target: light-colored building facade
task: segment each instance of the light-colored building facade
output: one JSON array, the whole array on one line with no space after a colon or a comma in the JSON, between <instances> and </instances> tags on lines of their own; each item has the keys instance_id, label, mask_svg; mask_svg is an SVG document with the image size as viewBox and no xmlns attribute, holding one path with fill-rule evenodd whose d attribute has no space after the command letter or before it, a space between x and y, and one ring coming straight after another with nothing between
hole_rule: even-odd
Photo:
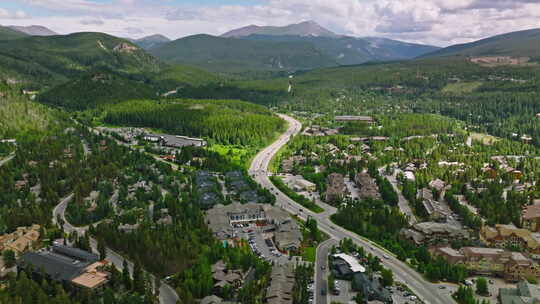
<instances>
[{"instance_id":1,"label":"light-colored building facade","mask_svg":"<svg viewBox=\"0 0 540 304\"><path fill-rule=\"evenodd\" d=\"M497 275L502 277L509 282L516 282L524 279L540 277L540 266L535 262L524 254L519 252L513 252L498 248L489 248L465 247L458 251L448 247L442 247L431 250L435 256L442 256L448 261L453 264L461 264L474 273L484 275Z\"/></svg>"},{"instance_id":2,"label":"light-colored building facade","mask_svg":"<svg viewBox=\"0 0 540 304\"><path fill-rule=\"evenodd\" d=\"M503 225L499 224L494 227L484 226L480 231L480 240L484 242L488 246L500 248L507 248L511 247L520 248L527 252L533 259L540 259L540 234L532 232L526 229L518 228L513 225Z\"/></svg>"}]
</instances>

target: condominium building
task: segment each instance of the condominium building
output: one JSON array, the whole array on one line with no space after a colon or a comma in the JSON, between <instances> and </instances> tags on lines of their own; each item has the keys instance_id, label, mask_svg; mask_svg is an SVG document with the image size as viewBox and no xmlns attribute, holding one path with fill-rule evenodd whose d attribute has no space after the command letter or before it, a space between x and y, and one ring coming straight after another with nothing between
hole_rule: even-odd
<instances>
[{"instance_id":1,"label":"condominium building","mask_svg":"<svg viewBox=\"0 0 540 304\"><path fill-rule=\"evenodd\" d=\"M513 247L520 248L528 253L533 259L540 259L540 233L534 233L526 229L518 228L513 225L503 225L499 224L494 227L484 226L480 232L480 240L490 247L505 248Z\"/></svg>"},{"instance_id":2,"label":"condominium building","mask_svg":"<svg viewBox=\"0 0 540 304\"><path fill-rule=\"evenodd\" d=\"M437 256L441 256L449 262L453 264L461 264L471 271L477 274L488 275L497 275L502 277L509 282L516 282L524 279L540 277L540 266L535 262L524 254L519 252L513 252L498 248L489 248L465 247L458 251L449 247L432 248L433 255Z\"/></svg>"}]
</instances>

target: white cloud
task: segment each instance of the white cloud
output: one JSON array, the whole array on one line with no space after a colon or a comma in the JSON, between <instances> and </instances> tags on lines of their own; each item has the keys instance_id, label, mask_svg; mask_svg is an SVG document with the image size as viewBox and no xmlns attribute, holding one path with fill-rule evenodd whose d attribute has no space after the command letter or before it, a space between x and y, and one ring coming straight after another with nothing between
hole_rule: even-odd
<instances>
[{"instance_id":1,"label":"white cloud","mask_svg":"<svg viewBox=\"0 0 540 304\"><path fill-rule=\"evenodd\" d=\"M45 9L57 15L50 17L28 17L23 13L19 14L0 9L0 24L7 24L6 20L19 24L41 24L61 33L80 31L101 31L120 36L139 36L144 34L161 33L175 38L198 33L219 34L235 28L251 24L264 25L284 25L312 19L338 33L359 36L376 36L444 46L449 44L466 42L505 32L540 27L540 2L536 0L363 0L268 0L249 6L227 4L210 6L196 5L175 5L168 1L144 0L115 0L104 3L97 3L90 0L20 0L34 7Z\"/></svg>"}]
</instances>

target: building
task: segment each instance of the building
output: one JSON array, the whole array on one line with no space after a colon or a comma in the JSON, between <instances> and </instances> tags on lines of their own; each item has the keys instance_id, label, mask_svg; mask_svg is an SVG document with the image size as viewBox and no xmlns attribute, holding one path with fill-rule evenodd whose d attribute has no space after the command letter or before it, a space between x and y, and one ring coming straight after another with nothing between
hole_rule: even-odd
<instances>
[{"instance_id":1,"label":"building","mask_svg":"<svg viewBox=\"0 0 540 304\"><path fill-rule=\"evenodd\" d=\"M237 289L241 287L243 283L245 275L241 270L233 269L227 269L226 264L221 260L216 263L217 264L212 265L212 276L214 283L213 289L215 293L220 293L222 288L229 286Z\"/></svg>"},{"instance_id":2,"label":"building","mask_svg":"<svg viewBox=\"0 0 540 304\"><path fill-rule=\"evenodd\" d=\"M28 252L22 255L18 263L19 267L25 269L31 269L36 272L43 273L53 280L60 282L67 282L77 287L94 290L100 288L108 282L109 274L102 270L107 262L99 262L98 256L94 254L75 248L59 245L55 245L50 248L41 250L38 252Z\"/></svg>"},{"instance_id":3,"label":"building","mask_svg":"<svg viewBox=\"0 0 540 304\"><path fill-rule=\"evenodd\" d=\"M459 226L447 223L429 222L423 222L414 225L412 230L410 229L402 230L400 235L405 236L409 235L415 238L410 240L417 242L422 242L428 244L448 243L454 240L470 240L470 233L466 230ZM421 233L424 238L417 238L415 232ZM406 233L409 231L410 230L410 233Z\"/></svg>"},{"instance_id":4,"label":"building","mask_svg":"<svg viewBox=\"0 0 540 304\"><path fill-rule=\"evenodd\" d=\"M499 289L499 295L498 297L501 304L540 304L540 287L536 285L530 284L526 281L520 281L515 288L503 288Z\"/></svg>"},{"instance_id":5,"label":"building","mask_svg":"<svg viewBox=\"0 0 540 304\"><path fill-rule=\"evenodd\" d=\"M288 219L281 223L276 224L276 228L274 234L274 242L277 247L282 251L295 251L299 249L302 241L302 233L300 229L296 223L292 219Z\"/></svg>"},{"instance_id":6,"label":"building","mask_svg":"<svg viewBox=\"0 0 540 304\"><path fill-rule=\"evenodd\" d=\"M374 303L374 301L379 301L386 304L393 303L392 295L389 290L383 287L378 279L369 276L364 273L359 272L359 273L354 274L353 279L352 286L353 290L361 291L365 298L364 301L366 303Z\"/></svg>"},{"instance_id":7,"label":"building","mask_svg":"<svg viewBox=\"0 0 540 304\"><path fill-rule=\"evenodd\" d=\"M293 187L295 191L317 191L317 185L301 177L299 177L294 180L294 185Z\"/></svg>"},{"instance_id":8,"label":"building","mask_svg":"<svg viewBox=\"0 0 540 304\"><path fill-rule=\"evenodd\" d=\"M494 227L483 226L480 232L480 240L489 246L500 248L507 248L509 247L520 248L530 254L533 259L540 259L540 234L532 232L526 229L522 229L518 228L513 225L503 225L499 224Z\"/></svg>"},{"instance_id":9,"label":"building","mask_svg":"<svg viewBox=\"0 0 540 304\"><path fill-rule=\"evenodd\" d=\"M355 121L369 123L367 124L371 124L375 121L374 120L372 117L368 116L356 116L347 115L343 116L336 116L335 119L336 121L345 122Z\"/></svg>"},{"instance_id":10,"label":"building","mask_svg":"<svg viewBox=\"0 0 540 304\"><path fill-rule=\"evenodd\" d=\"M266 226L266 231L274 231L274 241L277 247L283 251L295 250L300 247L302 239L302 234L297 224L292 220L287 212L268 204L246 203L248 204L233 203L226 206L219 204L208 210L205 216L205 221L218 239L223 240L232 239L236 237L234 229L236 225L240 224L255 223Z\"/></svg>"},{"instance_id":11,"label":"building","mask_svg":"<svg viewBox=\"0 0 540 304\"><path fill-rule=\"evenodd\" d=\"M355 182L359 188L359 197L362 199L370 198L375 199L382 199L377 185L372 177L368 173L364 172L358 172L355 177Z\"/></svg>"},{"instance_id":12,"label":"building","mask_svg":"<svg viewBox=\"0 0 540 304\"><path fill-rule=\"evenodd\" d=\"M445 188L446 184L445 182L439 179L434 179L436 180L432 180L429 184L429 188L430 187L440 192Z\"/></svg>"},{"instance_id":13,"label":"building","mask_svg":"<svg viewBox=\"0 0 540 304\"><path fill-rule=\"evenodd\" d=\"M294 269L291 263L284 265L278 265L273 267L270 278L270 284L266 291L266 295L265 299L268 304L293 304L293 291L295 282Z\"/></svg>"},{"instance_id":14,"label":"building","mask_svg":"<svg viewBox=\"0 0 540 304\"><path fill-rule=\"evenodd\" d=\"M327 187L325 195L325 200L328 202L334 202L339 201L345 197L348 193L348 190L344 181L344 175L337 173L331 173L327 178Z\"/></svg>"},{"instance_id":15,"label":"building","mask_svg":"<svg viewBox=\"0 0 540 304\"><path fill-rule=\"evenodd\" d=\"M35 224L28 227L18 227L13 233L1 235L0 238L0 252L3 252L5 250L11 250L17 254L15 255L20 255L25 252L29 250L33 250L35 243L39 240L40 234L40 225Z\"/></svg>"},{"instance_id":16,"label":"building","mask_svg":"<svg viewBox=\"0 0 540 304\"><path fill-rule=\"evenodd\" d=\"M533 232L539 232L540 230L540 204L535 204L527 206L523 211L522 218L522 224L523 228L527 229Z\"/></svg>"},{"instance_id":17,"label":"building","mask_svg":"<svg viewBox=\"0 0 540 304\"><path fill-rule=\"evenodd\" d=\"M358 260L354 257L343 253L333 255L332 267L339 278L348 278L352 277L355 273L364 273L366 270L366 268L360 264Z\"/></svg>"},{"instance_id":18,"label":"building","mask_svg":"<svg viewBox=\"0 0 540 304\"><path fill-rule=\"evenodd\" d=\"M146 134L142 136L144 140L152 142L156 142L163 146L167 147L176 148L180 148L188 146L203 147L207 145L207 143L205 140L198 138L193 138L185 136L164 134Z\"/></svg>"},{"instance_id":19,"label":"building","mask_svg":"<svg viewBox=\"0 0 540 304\"><path fill-rule=\"evenodd\" d=\"M503 277L507 282L516 282L523 279L540 277L540 268L538 264L522 253L518 252L513 252L498 248L489 248L465 247L458 251L448 247L441 247L432 250L433 255L442 257L453 264L463 264L468 270L481 275L495 275Z\"/></svg>"},{"instance_id":20,"label":"building","mask_svg":"<svg viewBox=\"0 0 540 304\"><path fill-rule=\"evenodd\" d=\"M451 214L450 208L444 203L438 201L434 199L433 193L431 189L423 188L418 193L418 197L421 201L430 219L436 221L446 221L447 217Z\"/></svg>"}]
</instances>

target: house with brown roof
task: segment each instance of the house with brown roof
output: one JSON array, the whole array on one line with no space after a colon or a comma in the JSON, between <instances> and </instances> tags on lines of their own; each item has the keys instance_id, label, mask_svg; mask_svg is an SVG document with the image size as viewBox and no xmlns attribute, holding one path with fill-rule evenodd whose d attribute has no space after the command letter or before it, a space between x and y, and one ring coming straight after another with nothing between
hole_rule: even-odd
<instances>
[{"instance_id":1,"label":"house with brown roof","mask_svg":"<svg viewBox=\"0 0 540 304\"><path fill-rule=\"evenodd\" d=\"M228 269L224 262L221 260L215 264L211 266L212 272L212 277L214 281L214 292L219 293L221 289L226 286L230 286L234 288L239 288L243 284L244 274L241 270L233 269Z\"/></svg>"},{"instance_id":2,"label":"house with brown roof","mask_svg":"<svg viewBox=\"0 0 540 304\"><path fill-rule=\"evenodd\" d=\"M18 255L19 255L29 250L32 250L35 243L39 240L40 234L40 225L35 224L29 227L18 227L17 230L12 233L0 236L0 252L6 250L10 250L14 251Z\"/></svg>"}]
</instances>

